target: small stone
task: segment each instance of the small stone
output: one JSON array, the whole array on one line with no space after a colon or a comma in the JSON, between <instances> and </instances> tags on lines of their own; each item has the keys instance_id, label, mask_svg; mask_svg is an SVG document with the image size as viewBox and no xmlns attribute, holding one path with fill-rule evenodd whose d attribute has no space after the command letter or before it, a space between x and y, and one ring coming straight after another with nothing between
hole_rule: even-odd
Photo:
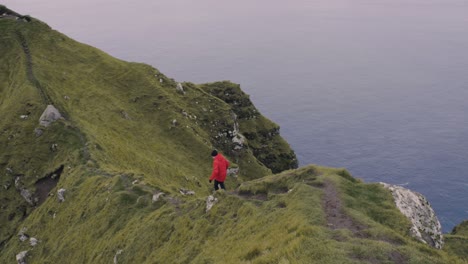
<instances>
[{"instance_id":1,"label":"small stone","mask_svg":"<svg viewBox=\"0 0 468 264\"><path fill-rule=\"evenodd\" d=\"M52 144L50 148L52 152L53 151L54 152L58 150L58 144L54 144L56 143Z\"/></svg>"},{"instance_id":2,"label":"small stone","mask_svg":"<svg viewBox=\"0 0 468 264\"><path fill-rule=\"evenodd\" d=\"M20 252L20 253L16 255L16 259L18 264L24 264L28 263L26 261L26 259L28 251L24 251Z\"/></svg>"},{"instance_id":3,"label":"small stone","mask_svg":"<svg viewBox=\"0 0 468 264\"><path fill-rule=\"evenodd\" d=\"M172 126L174 127L178 125L178 121L175 119L173 119L172 122Z\"/></svg>"},{"instance_id":4,"label":"small stone","mask_svg":"<svg viewBox=\"0 0 468 264\"><path fill-rule=\"evenodd\" d=\"M177 83L176 90L177 91L181 93L185 94L185 92L181 83Z\"/></svg>"},{"instance_id":5,"label":"small stone","mask_svg":"<svg viewBox=\"0 0 468 264\"><path fill-rule=\"evenodd\" d=\"M239 168L228 168L227 170L227 174L228 176L237 177L237 176L239 172Z\"/></svg>"},{"instance_id":6,"label":"small stone","mask_svg":"<svg viewBox=\"0 0 468 264\"><path fill-rule=\"evenodd\" d=\"M64 196L66 191L67 190L62 188L58 190L57 193L57 197L59 202L64 202L65 200Z\"/></svg>"},{"instance_id":7,"label":"small stone","mask_svg":"<svg viewBox=\"0 0 468 264\"><path fill-rule=\"evenodd\" d=\"M37 245L39 241L35 238L33 237L31 237L30 240L30 245L34 247L35 246Z\"/></svg>"},{"instance_id":8,"label":"small stone","mask_svg":"<svg viewBox=\"0 0 468 264\"><path fill-rule=\"evenodd\" d=\"M163 83L163 79L159 79L159 82L162 83Z\"/></svg>"},{"instance_id":9,"label":"small stone","mask_svg":"<svg viewBox=\"0 0 468 264\"><path fill-rule=\"evenodd\" d=\"M37 137L41 136L43 134L43 130L40 128L36 128L34 131L34 132L36 136Z\"/></svg>"},{"instance_id":10,"label":"small stone","mask_svg":"<svg viewBox=\"0 0 468 264\"><path fill-rule=\"evenodd\" d=\"M159 201L157 200L161 199L159 198L165 194L162 192L158 192L160 193L153 194L152 201L153 203Z\"/></svg>"},{"instance_id":11,"label":"small stone","mask_svg":"<svg viewBox=\"0 0 468 264\"><path fill-rule=\"evenodd\" d=\"M26 115L20 115L20 118L24 120L28 118L30 116Z\"/></svg>"},{"instance_id":12,"label":"small stone","mask_svg":"<svg viewBox=\"0 0 468 264\"><path fill-rule=\"evenodd\" d=\"M210 211L213 206L217 203L218 199L213 196L214 195L209 195L206 200L206 212Z\"/></svg>"},{"instance_id":13,"label":"small stone","mask_svg":"<svg viewBox=\"0 0 468 264\"><path fill-rule=\"evenodd\" d=\"M195 195L195 192L194 191L181 188L180 191L181 194L184 195Z\"/></svg>"},{"instance_id":14,"label":"small stone","mask_svg":"<svg viewBox=\"0 0 468 264\"><path fill-rule=\"evenodd\" d=\"M66 100L70 100L70 97L68 96L64 96L65 101Z\"/></svg>"}]
</instances>

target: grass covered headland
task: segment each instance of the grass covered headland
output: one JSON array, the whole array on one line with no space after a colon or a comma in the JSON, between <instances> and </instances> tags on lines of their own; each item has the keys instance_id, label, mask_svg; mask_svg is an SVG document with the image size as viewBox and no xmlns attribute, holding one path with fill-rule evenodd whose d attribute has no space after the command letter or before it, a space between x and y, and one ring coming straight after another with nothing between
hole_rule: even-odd
<instances>
[{"instance_id":1,"label":"grass covered headland","mask_svg":"<svg viewBox=\"0 0 468 264\"><path fill-rule=\"evenodd\" d=\"M260 114L238 85L227 81L206 84L178 83L151 66L118 60L92 47L79 43L52 29L42 22L32 18L27 19L0 6L0 193L0 263L15 263L17 257L29 263L462 263L466 255L466 232L459 231L452 235L449 250L437 250L412 238L408 231L410 223L395 207L391 193L378 184L366 184L354 178L346 170L311 166L297 169L296 155L280 135L278 126ZM219 191L209 198L216 203L207 209L207 199L212 193L212 185L208 182L212 161L210 154L215 147L230 160L233 171L226 181L227 192ZM45 117L44 110L50 105L60 113ZM52 119L49 125L40 125L39 119Z\"/></svg>"}]
</instances>

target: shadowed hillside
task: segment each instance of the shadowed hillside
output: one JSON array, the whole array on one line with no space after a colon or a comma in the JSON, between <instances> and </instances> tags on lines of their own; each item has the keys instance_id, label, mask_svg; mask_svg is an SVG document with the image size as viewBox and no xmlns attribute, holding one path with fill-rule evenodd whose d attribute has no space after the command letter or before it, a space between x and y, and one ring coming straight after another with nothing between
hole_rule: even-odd
<instances>
[{"instance_id":1,"label":"shadowed hillside","mask_svg":"<svg viewBox=\"0 0 468 264\"><path fill-rule=\"evenodd\" d=\"M19 258L29 263L368 263L463 263L454 255L434 249L411 238L408 233L409 222L394 205L391 194L378 184L365 184L351 177L345 170L310 166L294 170L298 166L295 154L279 135L279 127L260 114L237 84L226 81L206 84L178 83L151 66L118 60L92 47L76 42L35 19L14 19L4 16L0 21L0 156L1 210L0 221L0 263L10 263ZM226 181L227 191L212 192L212 185L208 183L212 160L210 153L215 147L227 156L235 170Z\"/></svg>"}]
</instances>

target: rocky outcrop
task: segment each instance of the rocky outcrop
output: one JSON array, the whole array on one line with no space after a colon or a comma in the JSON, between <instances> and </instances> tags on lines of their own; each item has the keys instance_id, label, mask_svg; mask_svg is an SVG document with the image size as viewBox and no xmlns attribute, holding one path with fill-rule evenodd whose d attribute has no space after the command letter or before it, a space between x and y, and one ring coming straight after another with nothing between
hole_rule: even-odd
<instances>
[{"instance_id":1,"label":"rocky outcrop","mask_svg":"<svg viewBox=\"0 0 468 264\"><path fill-rule=\"evenodd\" d=\"M47 127L52 123L62 118L62 116L58 110L52 105L48 105L42 114L39 120L39 124L42 126Z\"/></svg>"},{"instance_id":2,"label":"rocky outcrop","mask_svg":"<svg viewBox=\"0 0 468 264\"><path fill-rule=\"evenodd\" d=\"M423 195L400 186L384 183L380 183L386 188L390 190L392 194L397 207L412 223L410 230L411 235L420 241L438 249L442 248L444 243L441 229L441 225L434 211L428 201Z\"/></svg>"},{"instance_id":3,"label":"rocky outcrop","mask_svg":"<svg viewBox=\"0 0 468 264\"><path fill-rule=\"evenodd\" d=\"M266 118L258 111L251 101L248 95L241 90L240 85L227 81L210 83L200 85L200 88L211 95L220 99L232 107L232 121L234 128L228 128L218 124L214 124L218 129L219 134L217 138L230 139L226 146L215 145L224 151L233 155L241 155L243 149L247 149L251 150L254 156L274 173L278 173L285 170L294 169L298 167L298 162L295 154L288 144L280 135L279 130L279 126Z\"/></svg>"}]
</instances>

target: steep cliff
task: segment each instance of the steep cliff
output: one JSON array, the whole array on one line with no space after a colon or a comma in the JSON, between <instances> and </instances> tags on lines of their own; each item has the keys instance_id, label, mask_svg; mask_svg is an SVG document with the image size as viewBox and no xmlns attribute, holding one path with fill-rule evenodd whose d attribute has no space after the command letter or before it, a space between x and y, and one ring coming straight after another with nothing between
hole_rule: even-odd
<instances>
[{"instance_id":1,"label":"steep cliff","mask_svg":"<svg viewBox=\"0 0 468 264\"><path fill-rule=\"evenodd\" d=\"M15 12L0 18L0 150L1 213L0 218L0 263L57 263L375 263L461 263L461 259L417 241L409 235L410 221L396 208L390 192L378 184L365 184L355 179L345 170L313 166L283 171L298 166L294 153L278 134L279 128L259 113L236 83L222 82L206 84L178 83L151 66L118 60L92 47L76 42L35 19L24 19ZM232 162L237 172L226 180L228 192L213 192L208 180L212 161L210 154L212 147L222 151Z\"/></svg>"}]
</instances>

